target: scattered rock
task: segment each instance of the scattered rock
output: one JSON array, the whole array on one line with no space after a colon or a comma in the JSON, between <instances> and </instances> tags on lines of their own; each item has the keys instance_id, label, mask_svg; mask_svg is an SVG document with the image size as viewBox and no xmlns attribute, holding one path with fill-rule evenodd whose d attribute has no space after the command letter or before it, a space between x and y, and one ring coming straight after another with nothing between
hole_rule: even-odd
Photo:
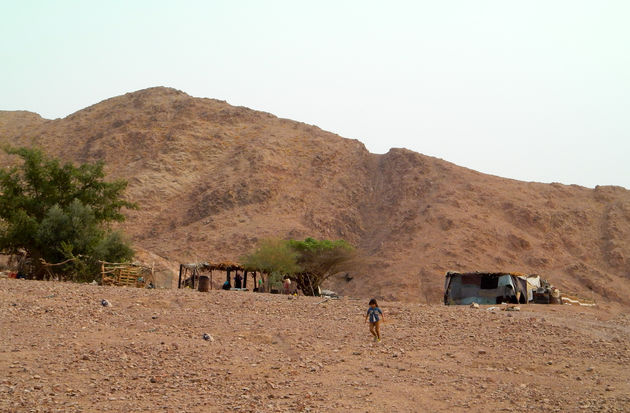
<instances>
[{"instance_id":1,"label":"scattered rock","mask_svg":"<svg viewBox=\"0 0 630 413\"><path fill-rule=\"evenodd\" d=\"M627 411L627 342L615 343L608 334L620 324L625 328L630 317L621 316L608 322L592 322L599 314L582 314L551 306L524 307L525 314L474 312L461 308L390 302L383 305L388 314L390 306L401 314L382 327L388 339L374 347L361 315L364 303L342 298L325 309L316 305L318 298L300 297L298 302L267 294L210 292L205 298L186 290L162 291L37 282L24 284L0 280L0 343L8 356L0 382L0 411L86 411L96 404L107 410L192 411L210 408L210 397L216 411L252 412L257 411L365 411L368 399L392 406L392 411L414 411L414 402L391 390L399 386L410 392L454 384L441 400L427 406L438 411L444 402L466 411ZM98 296L105 293L118 305L116 310L97 308ZM524 364L516 363L525 344L537 354ZM211 330L220 335L223 345L199 343L199 338L212 342ZM547 325L541 325L539 313L554 312ZM74 373L82 378L64 384L63 378ZM248 307L234 318L234 307ZM54 318L44 312L46 307L55 308ZM53 292L57 296L48 300L40 299ZM384 384L382 394L373 383ZM20 358L11 350L21 349ZM505 393L506 385L515 391ZM19 309L8 304L17 302Z\"/></svg>"},{"instance_id":2,"label":"scattered rock","mask_svg":"<svg viewBox=\"0 0 630 413\"><path fill-rule=\"evenodd\" d=\"M474 308L477 309L479 308L479 304L475 302L474 302L470 304L470 308Z\"/></svg>"},{"instance_id":3,"label":"scattered rock","mask_svg":"<svg viewBox=\"0 0 630 413\"><path fill-rule=\"evenodd\" d=\"M104 307L112 307L112 304L106 299L102 299L101 304Z\"/></svg>"}]
</instances>

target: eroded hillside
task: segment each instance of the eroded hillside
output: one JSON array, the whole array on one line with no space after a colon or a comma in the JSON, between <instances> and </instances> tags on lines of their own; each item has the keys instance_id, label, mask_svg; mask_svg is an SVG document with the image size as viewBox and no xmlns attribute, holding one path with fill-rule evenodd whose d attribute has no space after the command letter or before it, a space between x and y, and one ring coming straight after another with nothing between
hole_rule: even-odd
<instances>
[{"instance_id":1,"label":"eroded hillside","mask_svg":"<svg viewBox=\"0 0 630 413\"><path fill-rule=\"evenodd\" d=\"M630 192L620 187L587 188L557 184L526 183L483 174L404 149L393 149L385 155L370 154L359 141L346 139L312 126L211 99L194 98L174 89L152 88L109 99L58 120L46 120L29 112L0 112L0 143L41 146L53 155L80 162L104 159L109 175L129 179L128 196L142 206L140 211L129 211L125 229L139 247L176 265L180 261L236 259L264 237L306 237L344 238L357 246L366 259L355 267L350 281L343 277L329 281L331 287L345 294L438 303L441 297L445 270L505 270L542 274L564 289L630 305Z\"/></svg>"}]
</instances>

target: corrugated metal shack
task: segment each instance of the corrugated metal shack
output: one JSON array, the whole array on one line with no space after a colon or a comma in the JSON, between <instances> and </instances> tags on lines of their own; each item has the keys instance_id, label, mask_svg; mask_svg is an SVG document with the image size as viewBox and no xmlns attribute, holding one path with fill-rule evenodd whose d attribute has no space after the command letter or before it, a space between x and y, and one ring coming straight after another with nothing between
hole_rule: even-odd
<instances>
[{"instance_id":1,"label":"corrugated metal shack","mask_svg":"<svg viewBox=\"0 0 630 413\"><path fill-rule=\"evenodd\" d=\"M533 300L535 291L548 284L537 275L526 275L521 273L499 272L470 272L466 273L448 272L445 277L444 304L449 305L465 305L473 303L482 304L519 303L527 303Z\"/></svg>"}]
</instances>

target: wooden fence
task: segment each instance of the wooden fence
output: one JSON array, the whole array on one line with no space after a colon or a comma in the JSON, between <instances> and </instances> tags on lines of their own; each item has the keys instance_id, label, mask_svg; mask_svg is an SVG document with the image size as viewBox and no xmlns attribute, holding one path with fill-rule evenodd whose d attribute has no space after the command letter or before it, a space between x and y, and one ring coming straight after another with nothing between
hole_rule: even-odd
<instances>
[{"instance_id":1,"label":"wooden fence","mask_svg":"<svg viewBox=\"0 0 630 413\"><path fill-rule=\"evenodd\" d=\"M154 270L155 269L135 264L109 264L101 263L102 281L102 285L108 285L125 286L143 288L150 285L154 285Z\"/></svg>"}]
</instances>

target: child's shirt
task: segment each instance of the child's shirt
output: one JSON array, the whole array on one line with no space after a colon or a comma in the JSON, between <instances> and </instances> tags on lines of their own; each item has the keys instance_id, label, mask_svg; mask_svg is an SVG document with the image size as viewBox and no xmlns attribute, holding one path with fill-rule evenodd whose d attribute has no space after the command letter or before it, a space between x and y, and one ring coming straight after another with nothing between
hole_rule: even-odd
<instances>
[{"instance_id":1,"label":"child's shirt","mask_svg":"<svg viewBox=\"0 0 630 413\"><path fill-rule=\"evenodd\" d=\"M373 307L375 308L370 307L367 311L367 315L369 316L369 322L378 322L379 320L379 314L383 315L382 314L382 311L377 307Z\"/></svg>"}]
</instances>

